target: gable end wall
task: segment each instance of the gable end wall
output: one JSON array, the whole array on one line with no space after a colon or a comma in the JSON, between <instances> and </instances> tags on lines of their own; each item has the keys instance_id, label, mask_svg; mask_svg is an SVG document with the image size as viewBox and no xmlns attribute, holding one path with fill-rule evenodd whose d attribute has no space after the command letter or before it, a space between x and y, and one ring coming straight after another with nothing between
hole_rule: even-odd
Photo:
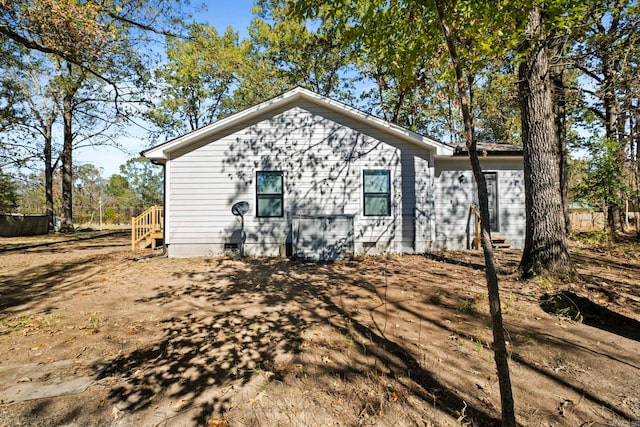
<instances>
[{"instance_id":1,"label":"gable end wall","mask_svg":"<svg viewBox=\"0 0 640 427\"><path fill-rule=\"evenodd\" d=\"M277 255L283 252L292 235L292 216L299 214L353 215L355 252L413 252L416 240L419 252L429 246L431 225L429 221L432 171L430 152L403 140L369 128L359 122L312 103L300 103L293 107L285 107L228 130L181 152L173 152L167 164L167 200L166 223L170 256L218 255L224 252L224 244L240 242L240 222L230 211L232 205L239 201L248 201L251 209L245 217L246 253L254 255ZM391 215L384 217L366 217L362 215L362 174L366 169L389 169L391 174ZM256 218L255 171L284 171L285 192L284 199L285 216L281 218Z\"/></svg>"}]
</instances>

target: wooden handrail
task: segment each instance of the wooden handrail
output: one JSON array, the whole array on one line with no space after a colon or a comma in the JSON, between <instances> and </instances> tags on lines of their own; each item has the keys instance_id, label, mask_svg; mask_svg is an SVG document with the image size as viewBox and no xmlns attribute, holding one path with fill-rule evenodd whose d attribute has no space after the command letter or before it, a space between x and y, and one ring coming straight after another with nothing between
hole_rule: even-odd
<instances>
[{"instance_id":1,"label":"wooden handrail","mask_svg":"<svg viewBox=\"0 0 640 427\"><path fill-rule=\"evenodd\" d=\"M131 222L131 228L132 232L131 239L131 245L132 251L136 249L138 243L152 236L153 233L163 232L164 224L164 211L163 207L155 205L157 206L152 206L136 217L132 217Z\"/></svg>"},{"instance_id":2,"label":"wooden handrail","mask_svg":"<svg viewBox=\"0 0 640 427\"><path fill-rule=\"evenodd\" d=\"M471 203L470 207L470 211L474 214L475 218L475 235L472 241L472 249L480 249L481 235L481 225L480 227L481 214L477 206Z\"/></svg>"}]
</instances>

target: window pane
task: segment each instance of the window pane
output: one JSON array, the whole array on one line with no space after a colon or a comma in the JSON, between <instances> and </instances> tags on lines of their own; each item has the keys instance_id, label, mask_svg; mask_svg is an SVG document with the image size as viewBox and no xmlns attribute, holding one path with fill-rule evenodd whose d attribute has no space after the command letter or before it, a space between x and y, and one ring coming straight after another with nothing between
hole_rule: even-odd
<instances>
[{"instance_id":1,"label":"window pane","mask_svg":"<svg viewBox=\"0 0 640 427\"><path fill-rule=\"evenodd\" d=\"M262 172L258 172L257 177L257 190L258 194L282 194L282 174L279 172L268 172L270 173Z\"/></svg>"},{"instance_id":2,"label":"window pane","mask_svg":"<svg viewBox=\"0 0 640 427\"><path fill-rule=\"evenodd\" d=\"M283 216L282 207L282 199L279 197L271 197L259 196L257 200L257 215L260 217L279 217Z\"/></svg>"},{"instance_id":3,"label":"window pane","mask_svg":"<svg viewBox=\"0 0 640 427\"><path fill-rule=\"evenodd\" d=\"M388 195L369 195L371 194L365 196L364 209L364 215L389 215L389 202Z\"/></svg>"},{"instance_id":4,"label":"window pane","mask_svg":"<svg viewBox=\"0 0 640 427\"><path fill-rule=\"evenodd\" d=\"M494 232L498 230L499 223L498 222L498 210L497 177L497 172L486 172L484 173L486 181L488 194L488 199L490 222L490 231Z\"/></svg>"},{"instance_id":5,"label":"window pane","mask_svg":"<svg viewBox=\"0 0 640 427\"><path fill-rule=\"evenodd\" d=\"M364 193L387 193L389 190L389 171L364 171Z\"/></svg>"}]
</instances>

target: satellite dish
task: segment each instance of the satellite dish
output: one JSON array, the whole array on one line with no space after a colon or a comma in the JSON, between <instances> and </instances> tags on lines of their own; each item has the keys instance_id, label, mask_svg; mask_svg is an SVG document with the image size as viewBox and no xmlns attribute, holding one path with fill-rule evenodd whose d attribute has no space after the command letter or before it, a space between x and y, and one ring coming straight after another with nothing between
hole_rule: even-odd
<instances>
[{"instance_id":1,"label":"satellite dish","mask_svg":"<svg viewBox=\"0 0 640 427\"><path fill-rule=\"evenodd\" d=\"M241 201L236 203L232 206L231 211L233 215L242 217L249 212L249 203L245 201Z\"/></svg>"},{"instance_id":2,"label":"satellite dish","mask_svg":"<svg viewBox=\"0 0 640 427\"><path fill-rule=\"evenodd\" d=\"M234 216L240 216L241 220L241 233L240 256L244 258L244 244L246 239L246 235L244 229L244 215L249 212L249 203L245 201L241 201L236 203L232 206L231 211Z\"/></svg>"}]
</instances>

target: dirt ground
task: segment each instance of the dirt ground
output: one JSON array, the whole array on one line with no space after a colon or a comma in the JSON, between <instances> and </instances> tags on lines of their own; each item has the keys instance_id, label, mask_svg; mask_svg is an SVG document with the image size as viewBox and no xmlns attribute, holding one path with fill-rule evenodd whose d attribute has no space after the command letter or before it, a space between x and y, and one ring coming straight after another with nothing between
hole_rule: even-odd
<instances>
[{"instance_id":1,"label":"dirt ground","mask_svg":"<svg viewBox=\"0 0 640 427\"><path fill-rule=\"evenodd\" d=\"M500 399L492 351L485 283L480 252L449 252L430 256L365 257L331 264L304 263L282 259L248 258L143 259L135 262L125 234L84 233L71 242L59 242L65 238L0 239L0 426L415 426L498 425ZM574 247L577 277L560 282L540 278L522 283L513 273L520 256L519 251L498 251L503 309L509 341L511 375L519 424L530 426L639 426L640 415L640 254ZM52 390L54 397L41 397Z\"/></svg>"}]
</instances>

